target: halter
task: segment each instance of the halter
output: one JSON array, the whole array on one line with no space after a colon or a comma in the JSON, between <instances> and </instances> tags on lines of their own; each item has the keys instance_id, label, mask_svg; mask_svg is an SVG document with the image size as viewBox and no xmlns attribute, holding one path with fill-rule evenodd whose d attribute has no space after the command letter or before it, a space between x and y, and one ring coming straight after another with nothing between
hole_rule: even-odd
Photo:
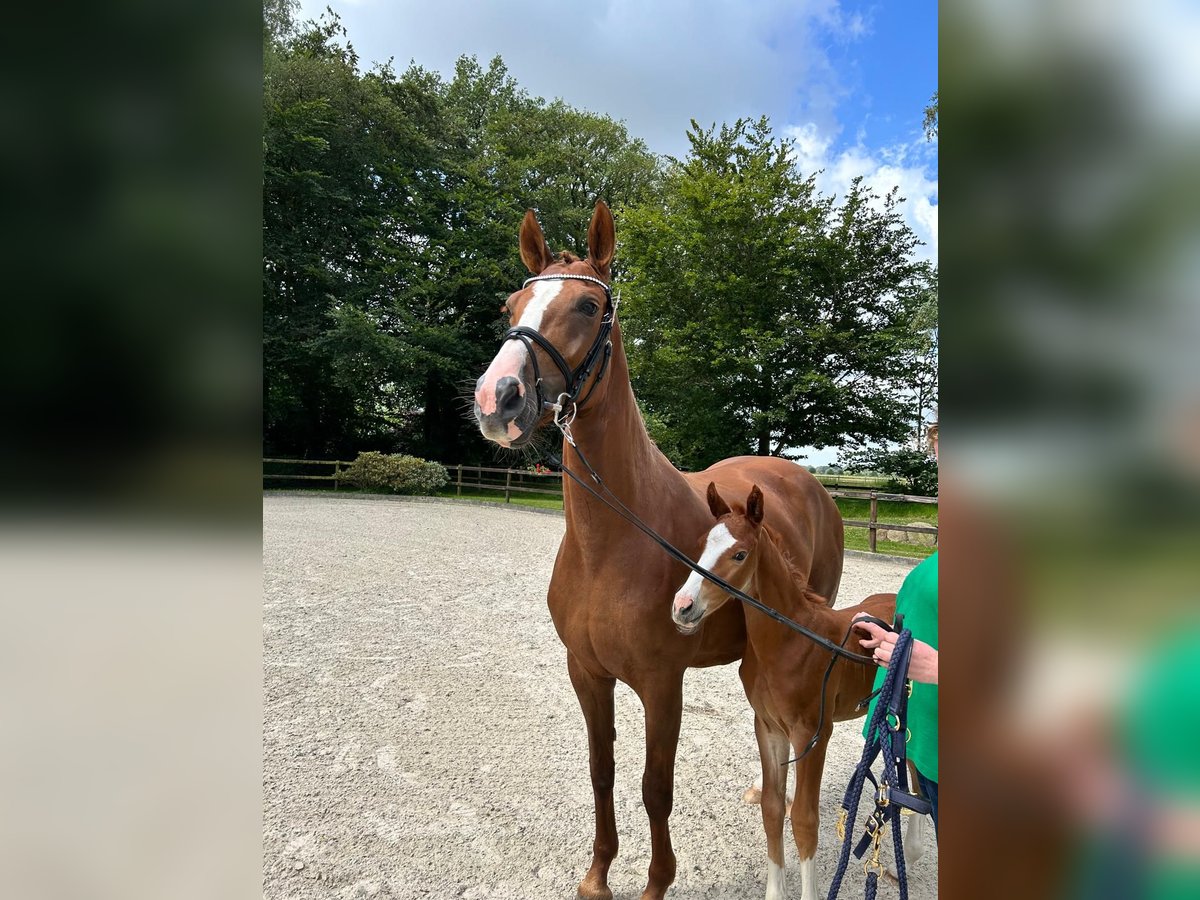
<instances>
[{"instance_id":1,"label":"halter","mask_svg":"<svg viewBox=\"0 0 1200 900\"><path fill-rule=\"evenodd\" d=\"M563 273L535 276L525 280L522 289L532 282L576 280L593 283L604 290L608 309L601 321L601 327L591 347L578 367L572 370L562 355L549 340L533 328L518 325L505 332L503 341L518 340L526 346L533 366L538 409L553 410L556 424L572 421L580 408L589 398L605 374L612 352L611 332L620 300L619 295L614 299L610 285L599 279L585 275ZM533 344L543 350L563 375L564 389L554 402L548 402L542 390L542 377ZM603 359L595 379L585 395L578 397L602 353Z\"/></svg>"}]
</instances>

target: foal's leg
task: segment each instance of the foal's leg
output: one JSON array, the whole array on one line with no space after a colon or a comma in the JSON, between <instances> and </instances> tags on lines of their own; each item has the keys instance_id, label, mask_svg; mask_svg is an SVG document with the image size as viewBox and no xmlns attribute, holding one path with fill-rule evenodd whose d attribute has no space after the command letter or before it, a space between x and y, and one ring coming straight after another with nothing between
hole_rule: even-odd
<instances>
[{"instance_id":1,"label":"foal's leg","mask_svg":"<svg viewBox=\"0 0 1200 900\"><path fill-rule=\"evenodd\" d=\"M826 725L819 740L806 757L796 764L796 798L791 810L793 831L798 853L802 887L802 900L818 900L815 855L818 842L820 789L826 754L831 733L831 726ZM797 746L802 747L809 740L811 733L801 729L803 736Z\"/></svg>"},{"instance_id":2,"label":"foal's leg","mask_svg":"<svg viewBox=\"0 0 1200 900\"><path fill-rule=\"evenodd\" d=\"M783 832L786 809L785 794L790 745L786 735L769 731L763 720L755 715L755 730L759 747L762 770L761 812L767 841L768 866L767 871L766 900L782 900L785 895L785 881Z\"/></svg>"},{"instance_id":3,"label":"foal's leg","mask_svg":"<svg viewBox=\"0 0 1200 900\"><path fill-rule=\"evenodd\" d=\"M607 884L608 871L618 847L613 797L614 775L614 679L593 677L568 651L568 671L584 715L588 735L590 772L595 804L595 832L592 863L578 890L579 897L585 900L612 900L612 893Z\"/></svg>"},{"instance_id":4,"label":"foal's leg","mask_svg":"<svg viewBox=\"0 0 1200 900\"><path fill-rule=\"evenodd\" d=\"M674 768L682 714L682 672L666 674L635 687L643 703L646 722L646 761L642 784L643 801L649 818L652 852L647 885L642 895L642 900L662 900L676 876L676 858L671 845L668 819L672 809Z\"/></svg>"}]
</instances>

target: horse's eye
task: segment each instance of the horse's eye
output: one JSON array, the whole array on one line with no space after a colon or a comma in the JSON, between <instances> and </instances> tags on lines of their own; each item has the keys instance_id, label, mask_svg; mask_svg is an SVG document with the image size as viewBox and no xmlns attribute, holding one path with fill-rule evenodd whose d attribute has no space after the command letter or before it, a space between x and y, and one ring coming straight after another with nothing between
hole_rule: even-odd
<instances>
[{"instance_id":1,"label":"horse's eye","mask_svg":"<svg viewBox=\"0 0 1200 900\"><path fill-rule=\"evenodd\" d=\"M579 308L580 310L590 317L595 315L598 312L599 308L597 304L589 300L581 304Z\"/></svg>"},{"instance_id":2,"label":"horse's eye","mask_svg":"<svg viewBox=\"0 0 1200 900\"><path fill-rule=\"evenodd\" d=\"M736 553L732 557L734 561L743 561L747 556L747 552L743 550Z\"/></svg>"}]
</instances>

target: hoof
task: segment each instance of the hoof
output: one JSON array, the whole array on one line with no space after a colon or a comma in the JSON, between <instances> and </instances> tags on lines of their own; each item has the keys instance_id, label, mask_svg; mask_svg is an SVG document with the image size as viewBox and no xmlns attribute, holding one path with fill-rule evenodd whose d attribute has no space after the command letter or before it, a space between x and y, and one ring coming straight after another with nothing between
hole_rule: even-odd
<instances>
[{"instance_id":1,"label":"hoof","mask_svg":"<svg viewBox=\"0 0 1200 900\"><path fill-rule=\"evenodd\" d=\"M750 805L757 805L761 804L762 792L761 786L753 785L743 793L742 798L743 803Z\"/></svg>"}]
</instances>

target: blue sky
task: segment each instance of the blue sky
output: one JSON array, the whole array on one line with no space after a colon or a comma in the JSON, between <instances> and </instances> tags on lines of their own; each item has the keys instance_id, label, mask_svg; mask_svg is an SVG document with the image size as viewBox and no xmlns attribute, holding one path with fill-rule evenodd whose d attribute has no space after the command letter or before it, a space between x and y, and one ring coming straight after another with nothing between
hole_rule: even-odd
<instances>
[{"instance_id":1,"label":"blue sky","mask_svg":"<svg viewBox=\"0 0 1200 900\"><path fill-rule=\"evenodd\" d=\"M903 215L926 245L921 255L937 260L937 145L926 141L920 127L924 108L937 85L937 3L929 0L883 3L839 2L835 0L479 0L302 0L300 19L317 18L328 4L339 14L365 67L391 58L399 71L411 61L449 76L459 55L476 55L484 63L499 53L518 82L532 93L620 119L656 153L686 155L686 129L693 118L703 125L768 114L778 134L795 139L800 166L807 172L821 171L817 181L823 192L842 194L856 175L882 195L895 186L906 199ZM831 452L810 456L814 465L832 461Z\"/></svg>"}]
</instances>

